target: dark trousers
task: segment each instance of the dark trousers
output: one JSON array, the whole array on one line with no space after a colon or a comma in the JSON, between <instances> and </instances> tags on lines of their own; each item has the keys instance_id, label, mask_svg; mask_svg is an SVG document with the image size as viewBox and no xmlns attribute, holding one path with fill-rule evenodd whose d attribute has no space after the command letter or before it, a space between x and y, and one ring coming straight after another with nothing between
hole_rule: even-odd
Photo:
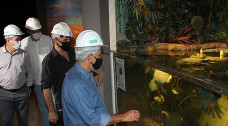
<instances>
[{"instance_id":1,"label":"dark trousers","mask_svg":"<svg viewBox=\"0 0 228 126\"><path fill-rule=\"evenodd\" d=\"M18 122L19 126L28 126L28 113L29 93L26 88L25 85L24 87L16 91L8 91L1 89L0 90L0 115L2 126L13 126L13 114L15 108L17 114L18 120Z\"/></svg>"},{"instance_id":2,"label":"dark trousers","mask_svg":"<svg viewBox=\"0 0 228 126\"><path fill-rule=\"evenodd\" d=\"M51 126L64 126L63 117L62 106L60 105L56 105L56 110L58 115L58 119L57 124L55 124L51 123Z\"/></svg>"},{"instance_id":3,"label":"dark trousers","mask_svg":"<svg viewBox=\"0 0 228 126\"><path fill-rule=\"evenodd\" d=\"M56 108L58 116L58 125L60 126L64 126L63 120L63 116L62 107L61 105L56 105Z\"/></svg>"}]
</instances>

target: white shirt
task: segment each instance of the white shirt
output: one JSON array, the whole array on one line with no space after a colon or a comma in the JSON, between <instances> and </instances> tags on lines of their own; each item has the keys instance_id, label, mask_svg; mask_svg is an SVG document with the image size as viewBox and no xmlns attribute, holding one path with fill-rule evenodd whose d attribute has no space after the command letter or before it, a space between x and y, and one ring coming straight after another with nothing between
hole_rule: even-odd
<instances>
[{"instance_id":1,"label":"white shirt","mask_svg":"<svg viewBox=\"0 0 228 126\"><path fill-rule=\"evenodd\" d=\"M11 55L8 51L7 53L5 46L1 47L0 48L0 86L4 88L5 89L11 90L14 89L18 89L22 87L26 83L27 86L31 86L33 83L33 78L31 73L33 72L32 69L29 55L26 51L19 49L12 54Z\"/></svg>"},{"instance_id":2,"label":"white shirt","mask_svg":"<svg viewBox=\"0 0 228 126\"><path fill-rule=\"evenodd\" d=\"M33 70L34 71L33 75L34 79L34 84L41 85L41 78L42 66L42 62L46 55L51 51L53 47L53 43L51 37L50 37L46 35L42 35L42 37L36 42L31 39L31 36L29 36L25 38L21 41L21 49L23 49L27 51L29 53Z\"/></svg>"}]
</instances>

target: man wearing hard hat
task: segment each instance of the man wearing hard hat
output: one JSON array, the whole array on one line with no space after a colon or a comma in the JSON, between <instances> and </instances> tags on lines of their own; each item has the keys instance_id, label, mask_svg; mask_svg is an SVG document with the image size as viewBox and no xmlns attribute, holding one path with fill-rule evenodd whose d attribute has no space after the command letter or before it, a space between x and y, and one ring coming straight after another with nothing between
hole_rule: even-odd
<instances>
[{"instance_id":1,"label":"man wearing hard hat","mask_svg":"<svg viewBox=\"0 0 228 126\"><path fill-rule=\"evenodd\" d=\"M68 71L64 80L62 91L62 107L63 111L64 123L67 126L72 126L97 125L101 126L114 124L119 122L123 122L138 121L140 117L140 112L136 110L131 110L122 114L114 114L112 115L107 112L105 104L102 98L94 81L92 71L96 70L100 68L102 64L101 50L101 46L105 46L102 40L99 35L95 32L91 30L86 30L79 34L76 40L76 44L75 49L77 63Z\"/></svg>"},{"instance_id":2,"label":"man wearing hard hat","mask_svg":"<svg viewBox=\"0 0 228 126\"><path fill-rule=\"evenodd\" d=\"M34 82L34 90L36 94L39 108L41 114L43 126L49 126L48 111L44 98L44 96L41 87L41 75L42 65L41 65L44 58L52 49L53 47L53 43L51 37L42 34L41 31L42 27L38 19L33 17L31 17L26 20L25 28L26 28L29 35L31 35L25 38L21 41L21 49L23 49L27 51L29 53L34 73L33 72Z\"/></svg>"},{"instance_id":3,"label":"man wearing hard hat","mask_svg":"<svg viewBox=\"0 0 228 126\"><path fill-rule=\"evenodd\" d=\"M0 105L0 114L1 122L2 126L13 126L13 111L15 107L16 109L19 126L28 126L28 108L29 88L32 84L33 79L32 75L32 68L31 66L29 54L25 51L20 49L21 41L21 35L25 34L23 33L22 33L20 29L16 26L12 24L10 24L4 28L4 34L6 42L5 46L1 47L0 50ZM26 88L27 86L28 90Z\"/></svg>"},{"instance_id":4,"label":"man wearing hard hat","mask_svg":"<svg viewBox=\"0 0 228 126\"><path fill-rule=\"evenodd\" d=\"M54 26L51 33L52 33L52 39L54 44L54 48L52 50L44 59L42 65L42 74L41 85L43 89L44 96L49 112L49 121L52 123L57 124L62 126L63 124L62 110L61 97L62 84L65 76L65 74L74 64L76 62L75 57L74 50L70 48L70 39L73 35L70 28L66 23L62 22L60 22Z\"/></svg>"}]
</instances>

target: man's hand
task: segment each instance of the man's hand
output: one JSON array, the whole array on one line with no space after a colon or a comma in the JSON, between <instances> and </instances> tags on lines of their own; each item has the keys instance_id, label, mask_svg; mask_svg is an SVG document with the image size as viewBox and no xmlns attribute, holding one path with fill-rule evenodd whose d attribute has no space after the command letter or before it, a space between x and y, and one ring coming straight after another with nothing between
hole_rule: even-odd
<instances>
[{"instance_id":1,"label":"man's hand","mask_svg":"<svg viewBox=\"0 0 228 126\"><path fill-rule=\"evenodd\" d=\"M31 94L30 86L26 86L26 88L29 94L29 98Z\"/></svg>"},{"instance_id":2,"label":"man's hand","mask_svg":"<svg viewBox=\"0 0 228 126\"><path fill-rule=\"evenodd\" d=\"M140 116L140 112L137 110L131 110L129 111L128 111L123 114L122 115L122 121L124 122L137 121L139 120Z\"/></svg>"},{"instance_id":3,"label":"man's hand","mask_svg":"<svg viewBox=\"0 0 228 126\"><path fill-rule=\"evenodd\" d=\"M131 110L129 111L128 111L123 114L113 114L112 113L111 118L108 124L109 125L110 125L121 122L125 122L138 121L140 117L140 112L137 110Z\"/></svg>"},{"instance_id":4,"label":"man's hand","mask_svg":"<svg viewBox=\"0 0 228 126\"><path fill-rule=\"evenodd\" d=\"M52 96L51 91L51 89L49 88L45 89L43 89L43 90L45 101L47 105L49 112L49 120L52 124L53 123L57 124L58 116L57 111L56 113L55 109Z\"/></svg>"},{"instance_id":5,"label":"man's hand","mask_svg":"<svg viewBox=\"0 0 228 126\"><path fill-rule=\"evenodd\" d=\"M30 93L30 86L26 86L26 88Z\"/></svg>"},{"instance_id":6,"label":"man's hand","mask_svg":"<svg viewBox=\"0 0 228 126\"><path fill-rule=\"evenodd\" d=\"M57 124L58 118L58 116L56 112L54 110L53 112L49 112L49 121L52 123Z\"/></svg>"},{"instance_id":7,"label":"man's hand","mask_svg":"<svg viewBox=\"0 0 228 126\"><path fill-rule=\"evenodd\" d=\"M97 85L101 85L103 81L103 79L102 75L95 72L94 73L94 78L95 82Z\"/></svg>"}]
</instances>

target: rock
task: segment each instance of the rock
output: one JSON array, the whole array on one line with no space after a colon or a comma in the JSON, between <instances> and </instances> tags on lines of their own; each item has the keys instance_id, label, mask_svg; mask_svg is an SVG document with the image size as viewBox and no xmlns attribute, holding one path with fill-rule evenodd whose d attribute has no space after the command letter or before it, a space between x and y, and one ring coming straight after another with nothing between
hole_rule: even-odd
<instances>
[{"instance_id":1,"label":"rock","mask_svg":"<svg viewBox=\"0 0 228 126\"><path fill-rule=\"evenodd\" d=\"M220 48L224 48L224 49L228 48L226 43L222 42L209 42L211 43L200 44L196 44L190 45L184 44L168 43L156 43L153 45L154 47L154 51L168 50L173 51L180 51L193 50L197 50L202 48L203 49L207 49ZM150 45L150 49L151 47L152 45Z\"/></svg>"},{"instance_id":2,"label":"rock","mask_svg":"<svg viewBox=\"0 0 228 126\"><path fill-rule=\"evenodd\" d=\"M136 50L139 52L147 54L147 53L151 55L155 53L152 52L166 52L167 50L170 51L183 51L200 50L202 48L203 50L208 49L214 49L218 48L223 49L228 49L227 44L224 42L209 42L211 43L199 44L194 44L190 45L186 44L168 43L158 43L152 44L152 43L141 46L144 47L140 50ZM131 53L135 53L137 46L127 46L127 48L125 49L122 48L121 45L118 45L118 51L122 52L126 52L126 50Z\"/></svg>"}]
</instances>

